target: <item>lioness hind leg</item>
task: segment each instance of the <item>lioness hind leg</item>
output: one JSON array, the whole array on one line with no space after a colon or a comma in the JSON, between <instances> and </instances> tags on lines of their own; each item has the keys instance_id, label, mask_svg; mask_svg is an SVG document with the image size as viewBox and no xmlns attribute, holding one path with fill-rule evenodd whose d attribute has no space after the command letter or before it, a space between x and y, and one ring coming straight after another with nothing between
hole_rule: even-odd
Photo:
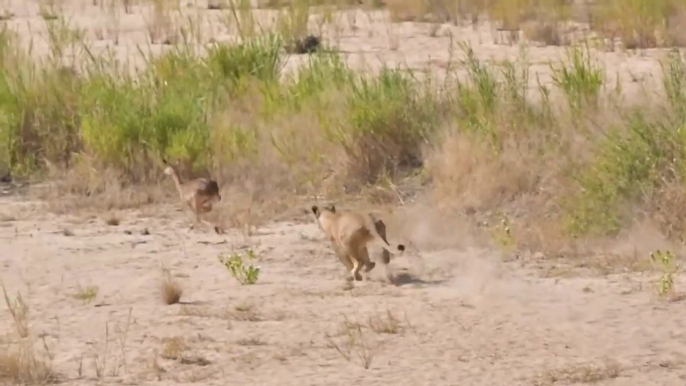
<instances>
[{"instance_id":1,"label":"lioness hind leg","mask_svg":"<svg viewBox=\"0 0 686 386\"><path fill-rule=\"evenodd\" d=\"M390 270L390 265L389 267L391 255L386 249L382 249L382 260L386 276L390 283L396 285L396 282L394 277ZM384 222L380 219L374 223L378 234L382 237L383 240L387 242L386 235L386 227Z\"/></svg>"},{"instance_id":2,"label":"lioness hind leg","mask_svg":"<svg viewBox=\"0 0 686 386\"><path fill-rule=\"evenodd\" d=\"M376 263L371 261L369 257L369 253L367 248L363 246L360 250L359 256L361 257L361 261L364 266L365 272L366 273L367 273L374 269L376 265Z\"/></svg>"},{"instance_id":3,"label":"lioness hind leg","mask_svg":"<svg viewBox=\"0 0 686 386\"><path fill-rule=\"evenodd\" d=\"M373 269L376 264L370 261L367 248L364 246L355 251L350 253L351 259L354 267L352 272L355 279L359 281L363 280L360 270L364 267L365 273L367 273Z\"/></svg>"},{"instance_id":4,"label":"lioness hind leg","mask_svg":"<svg viewBox=\"0 0 686 386\"><path fill-rule=\"evenodd\" d=\"M347 251L347 250L341 247L333 241L332 244L335 253L341 263L345 266L346 270L346 281L353 281L356 279L350 275L353 269L353 264L351 255Z\"/></svg>"},{"instance_id":5,"label":"lioness hind leg","mask_svg":"<svg viewBox=\"0 0 686 386\"><path fill-rule=\"evenodd\" d=\"M358 281L362 281L362 277L360 273L362 266L358 260L353 255L352 261L353 267L351 271L351 275L354 280Z\"/></svg>"}]
</instances>

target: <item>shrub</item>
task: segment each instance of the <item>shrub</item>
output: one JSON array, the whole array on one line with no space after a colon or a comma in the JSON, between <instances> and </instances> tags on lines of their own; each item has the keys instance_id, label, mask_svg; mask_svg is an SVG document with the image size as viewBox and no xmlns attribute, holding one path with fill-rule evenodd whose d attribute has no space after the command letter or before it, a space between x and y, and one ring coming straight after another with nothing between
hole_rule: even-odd
<instances>
[{"instance_id":1,"label":"shrub","mask_svg":"<svg viewBox=\"0 0 686 386\"><path fill-rule=\"evenodd\" d=\"M260 271L260 267L249 264L246 265L243 260L243 255L235 253L228 256L221 255L218 257L220 262L224 265L231 275L243 285L250 285L255 284L258 280ZM247 260L251 262L257 258L251 249L246 252Z\"/></svg>"},{"instance_id":2,"label":"shrub","mask_svg":"<svg viewBox=\"0 0 686 386\"><path fill-rule=\"evenodd\" d=\"M578 176L581 189L580 194L572 200L569 230L574 235L592 234L597 235L606 235L616 233L624 222L632 216L630 208L642 203L651 192L666 182L682 177L678 174L683 169L684 146L686 138L681 130L664 123L648 120L641 112L634 112L625 119L624 126L612 128L598 146L598 155Z\"/></svg>"},{"instance_id":3,"label":"shrub","mask_svg":"<svg viewBox=\"0 0 686 386\"><path fill-rule=\"evenodd\" d=\"M379 76L371 79L363 76L357 78L352 85L352 92L348 98L347 122L334 129L330 134L332 139L342 145L348 157L351 176L365 183L373 183L384 173L395 174L400 171L422 166L421 144L426 142L438 124L436 105L431 93L423 89L408 75L398 70L383 69Z\"/></svg>"}]
</instances>

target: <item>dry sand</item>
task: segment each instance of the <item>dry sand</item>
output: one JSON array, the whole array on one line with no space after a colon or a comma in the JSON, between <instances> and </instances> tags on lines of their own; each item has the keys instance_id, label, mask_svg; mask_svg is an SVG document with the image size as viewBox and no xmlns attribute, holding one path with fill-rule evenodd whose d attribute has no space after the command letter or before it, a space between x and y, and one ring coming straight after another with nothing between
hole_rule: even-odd
<instances>
[{"instance_id":1,"label":"dry sand","mask_svg":"<svg viewBox=\"0 0 686 386\"><path fill-rule=\"evenodd\" d=\"M683 303L658 301L654 294L655 277L627 273L602 277L579 274L546 279L518 261L505 262L496 250L463 235L470 230L428 214L429 220L419 218L416 211L399 210L388 218L390 236L413 244L412 250L391 263L405 283L395 288L383 282L381 269L374 270L371 280L346 289L343 270L311 218L267 224L251 237L232 231L225 235L186 231L188 216L175 205L154 208L160 215L149 216L137 211L120 212L118 227L105 224L106 214L91 218L41 214L41 202L28 201L27 195L14 194L0 197L0 275L11 297L20 290L30 306L30 329L35 337L44 337L53 358L52 366L65 385L83 385L96 383L96 358L103 368L102 382L131 384L278 385L562 385L594 382L598 385L678 385L686 383L685 309ZM473 44L479 57L487 59L515 58L519 48L494 44L487 26L475 30L444 25L434 38L429 24L407 23L391 25L383 12L338 14L338 31L329 38L346 52L347 63L357 68L403 63L414 69L441 70L449 58L449 32ZM112 22L109 14L87 1L65 5L63 13L88 36L100 53L109 47L120 58L134 58L137 44L146 44L148 23L143 9ZM655 50L639 54L605 53L600 58L610 77L619 75L628 81L623 91L639 90L644 79L657 85L661 51ZM38 14L37 1L6 1L14 17L6 23L19 31L26 43L33 38L37 53L47 51L45 22ZM258 285L240 286L217 260L218 254L248 249L256 251L262 271ZM231 40L230 31L219 22L207 21L221 16L200 6L186 7L198 14L207 39ZM165 305L161 300L162 265L168 268L184 290L181 304ZM532 47L529 56L545 84L549 79L547 60L560 58L563 48ZM0 343L18 340L9 312L0 311ZM97 296L88 303L73 297L86 286L98 286ZM301 57L290 57L288 67L297 64ZM676 288L684 288L686 283L677 277ZM162 45L151 45L151 51L161 51Z\"/></svg>"},{"instance_id":2,"label":"dry sand","mask_svg":"<svg viewBox=\"0 0 686 386\"><path fill-rule=\"evenodd\" d=\"M89 218L40 214L39 203L7 197L0 199L0 213L4 213L0 229L2 279L12 297L20 290L30 307L30 329L35 336L44 338L53 357L52 366L65 384L84 385L96 382L95 358L106 359L103 383L172 384L347 385L351 384L527 385L574 384L593 382L599 385L677 385L686 382L686 352L684 326L686 315L682 302L659 301L654 294L655 278L633 274L543 278L517 261L505 263L497 252L463 236L467 230L428 217L423 220L413 211L399 209L387 219L390 236L413 246L406 255L392 260L393 271L404 280L396 287L384 283L382 270L374 270L369 280L346 289L345 272L311 218L267 224L251 237L232 231L224 235L186 230L188 217L175 206L159 206L162 217L141 216L137 211L120 212L118 226L106 225L107 216ZM218 261L217 255L248 249L255 250L262 270L258 284L241 286ZM162 266L166 266L184 290L181 304L166 305L161 301ZM17 337L8 311L0 312L0 340L15 341ZM86 286L98 286L97 296L88 303L73 297ZM21 219L14 219L6 213L15 213L21 208ZM686 284L678 278L676 288Z\"/></svg>"}]
</instances>

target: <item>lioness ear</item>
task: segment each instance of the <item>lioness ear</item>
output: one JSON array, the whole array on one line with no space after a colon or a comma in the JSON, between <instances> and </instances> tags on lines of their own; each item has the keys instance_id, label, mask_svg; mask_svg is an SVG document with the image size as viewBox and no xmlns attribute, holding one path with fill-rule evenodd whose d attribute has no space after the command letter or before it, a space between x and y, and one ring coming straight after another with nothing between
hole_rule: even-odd
<instances>
[{"instance_id":1,"label":"lioness ear","mask_svg":"<svg viewBox=\"0 0 686 386\"><path fill-rule=\"evenodd\" d=\"M318 217L319 215L319 209L316 205L311 207L312 212Z\"/></svg>"},{"instance_id":2,"label":"lioness ear","mask_svg":"<svg viewBox=\"0 0 686 386\"><path fill-rule=\"evenodd\" d=\"M332 203L332 205L325 207L325 209L333 213L336 213L336 209L334 205Z\"/></svg>"}]
</instances>

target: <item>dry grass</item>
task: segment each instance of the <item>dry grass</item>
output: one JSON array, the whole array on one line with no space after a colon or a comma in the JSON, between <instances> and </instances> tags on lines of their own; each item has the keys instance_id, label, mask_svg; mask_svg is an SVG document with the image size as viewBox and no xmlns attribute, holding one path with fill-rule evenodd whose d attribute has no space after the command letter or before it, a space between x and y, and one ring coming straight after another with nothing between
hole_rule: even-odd
<instances>
[{"instance_id":1,"label":"dry grass","mask_svg":"<svg viewBox=\"0 0 686 386\"><path fill-rule=\"evenodd\" d=\"M240 321L259 322L267 319L257 310L250 306L249 308L244 305L237 305L233 311L227 308L217 310L206 306L184 305L180 308L179 315L204 318L213 318L231 321ZM274 319L280 319L283 317L278 317Z\"/></svg>"},{"instance_id":2,"label":"dry grass","mask_svg":"<svg viewBox=\"0 0 686 386\"><path fill-rule=\"evenodd\" d=\"M243 338L236 341L236 344L243 346L262 346L266 345L266 343L260 339L256 337L253 337L249 338Z\"/></svg>"},{"instance_id":3,"label":"dry grass","mask_svg":"<svg viewBox=\"0 0 686 386\"><path fill-rule=\"evenodd\" d=\"M17 384L37 385L56 382L57 376L52 369L50 361L53 355L48 350L47 346L44 342L46 360L34 349L34 339L30 336L28 314L28 306L19 292L15 301L11 301L3 283L3 289L6 305L13 319L16 330L20 338L17 342L8 344L0 355L0 382L7 381Z\"/></svg>"},{"instance_id":4,"label":"dry grass","mask_svg":"<svg viewBox=\"0 0 686 386\"><path fill-rule=\"evenodd\" d=\"M162 340L163 346L160 356L165 359L174 360L180 359L182 354L188 347L183 337L172 337L170 338L165 338Z\"/></svg>"},{"instance_id":5,"label":"dry grass","mask_svg":"<svg viewBox=\"0 0 686 386\"><path fill-rule=\"evenodd\" d=\"M28 341L22 341L14 347L10 347L0 354L0 381L9 381L13 384L39 385L57 382L57 378L51 367L50 363L40 358L34 348L32 342Z\"/></svg>"},{"instance_id":6,"label":"dry grass","mask_svg":"<svg viewBox=\"0 0 686 386\"><path fill-rule=\"evenodd\" d=\"M240 303L235 305L234 308L236 311L241 312L249 312L253 310L254 309L254 305L253 304L248 302L243 302L245 303Z\"/></svg>"},{"instance_id":7,"label":"dry grass","mask_svg":"<svg viewBox=\"0 0 686 386\"><path fill-rule=\"evenodd\" d=\"M372 316L369 319L368 325L370 329L377 333L384 334L398 334L401 330L401 321L388 309L385 314Z\"/></svg>"},{"instance_id":8,"label":"dry grass","mask_svg":"<svg viewBox=\"0 0 686 386\"><path fill-rule=\"evenodd\" d=\"M601 365L591 364L584 364L571 366L560 369L547 371L534 384L537 386L542 386L553 385L558 383L581 384L589 384L616 378L620 376L621 372L621 368L619 364L613 361L604 361Z\"/></svg>"},{"instance_id":9,"label":"dry grass","mask_svg":"<svg viewBox=\"0 0 686 386\"><path fill-rule=\"evenodd\" d=\"M118 226L120 223L120 219L114 216L112 216L106 219L106 224L110 226Z\"/></svg>"},{"instance_id":10,"label":"dry grass","mask_svg":"<svg viewBox=\"0 0 686 386\"><path fill-rule=\"evenodd\" d=\"M9 296L3 283L3 290L5 302L9 312L13 319L18 335L22 338L27 338L29 335L29 307L23 298L22 294L17 292L17 297L12 301Z\"/></svg>"},{"instance_id":11,"label":"dry grass","mask_svg":"<svg viewBox=\"0 0 686 386\"><path fill-rule=\"evenodd\" d=\"M329 347L335 349L346 361L350 361L356 357L363 369L369 369L371 366L375 357L383 344L378 341L374 341L364 330L367 328L355 321L350 321L346 315L335 334L326 336Z\"/></svg>"},{"instance_id":12,"label":"dry grass","mask_svg":"<svg viewBox=\"0 0 686 386\"><path fill-rule=\"evenodd\" d=\"M179 282L175 280L167 269L163 269L163 277L161 285L161 295L164 304L170 305L179 303L183 293L183 290Z\"/></svg>"}]
</instances>

